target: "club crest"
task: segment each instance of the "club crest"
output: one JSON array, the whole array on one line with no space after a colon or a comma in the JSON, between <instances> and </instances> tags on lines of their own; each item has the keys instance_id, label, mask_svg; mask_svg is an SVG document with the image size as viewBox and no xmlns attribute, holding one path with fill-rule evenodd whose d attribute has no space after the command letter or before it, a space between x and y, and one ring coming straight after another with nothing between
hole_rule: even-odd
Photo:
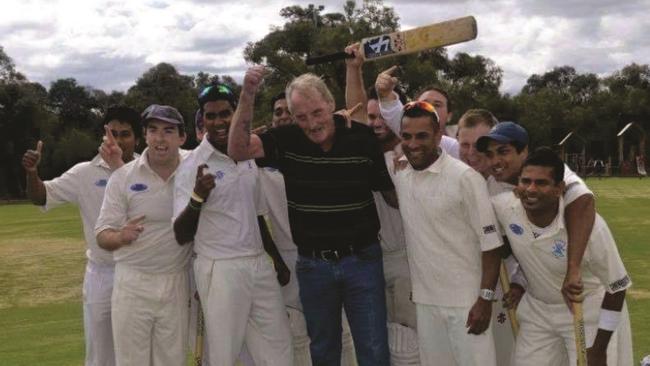
<instances>
[{"instance_id":1,"label":"club crest","mask_svg":"<svg viewBox=\"0 0 650 366\"><path fill-rule=\"evenodd\" d=\"M140 183L136 183L130 186L130 190L136 192L142 192L148 189L148 187L146 184Z\"/></svg>"},{"instance_id":2,"label":"club crest","mask_svg":"<svg viewBox=\"0 0 650 366\"><path fill-rule=\"evenodd\" d=\"M561 258L565 257L566 251L566 244L563 240L557 239L559 240L555 240L555 241L552 248L552 253L555 258Z\"/></svg>"},{"instance_id":3,"label":"club crest","mask_svg":"<svg viewBox=\"0 0 650 366\"><path fill-rule=\"evenodd\" d=\"M98 179L94 184L95 186L100 187L105 187L107 184L107 179Z\"/></svg>"},{"instance_id":4,"label":"club crest","mask_svg":"<svg viewBox=\"0 0 650 366\"><path fill-rule=\"evenodd\" d=\"M222 180L224 178L225 174L223 171L220 170L215 173L215 179L218 180Z\"/></svg>"},{"instance_id":5,"label":"club crest","mask_svg":"<svg viewBox=\"0 0 650 366\"><path fill-rule=\"evenodd\" d=\"M512 232L517 235L521 235L524 233L524 229L520 226L517 224L510 224L509 227Z\"/></svg>"}]
</instances>

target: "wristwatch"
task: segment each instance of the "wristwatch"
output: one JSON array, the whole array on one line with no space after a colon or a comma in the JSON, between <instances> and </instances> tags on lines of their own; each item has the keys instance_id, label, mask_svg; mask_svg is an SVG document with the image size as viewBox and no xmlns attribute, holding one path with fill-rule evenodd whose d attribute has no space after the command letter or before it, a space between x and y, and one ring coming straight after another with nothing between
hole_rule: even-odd
<instances>
[{"instance_id":1,"label":"wristwatch","mask_svg":"<svg viewBox=\"0 0 650 366\"><path fill-rule=\"evenodd\" d=\"M497 297L495 291L490 289L482 289L481 288L479 297L487 301L496 301L497 299Z\"/></svg>"}]
</instances>

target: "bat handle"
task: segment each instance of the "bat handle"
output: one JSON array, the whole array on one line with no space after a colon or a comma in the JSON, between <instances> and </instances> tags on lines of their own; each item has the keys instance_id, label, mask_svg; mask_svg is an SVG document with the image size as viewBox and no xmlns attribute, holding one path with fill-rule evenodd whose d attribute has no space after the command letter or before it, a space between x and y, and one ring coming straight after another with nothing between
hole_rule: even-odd
<instances>
[{"instance_id":1,"label":"bat handle","mask_svg":"<svg viewBox=\"0 0 650 366\"><path fill-rule=\"evenodd\" d=\"M325 63L344 59L349 58L354 58L355 55L344 52L339 52L320 56L312 57L306 59L306 65L310 66L313 65Z\"/></svg>"},{"instance_id":2,"label":"bat handle","mask_svg":"<svg viewBox=\"0 0 650 366\"><path fill-rule=\"evenodd\" d=\"M586 340L585 337L585 327L584 323L582 303L572 303L573 311L574 324L575 338L576 348L577 366L587 366Z\"/></svg>"},{"instance_id":3,"label":"bat handle","mask_svg":"<svg viewBox=\"0 0 650 366\"><path fill-rule=\"evenodd\" d=\"M503 260L501 260L500 267L500 274L499 278L503 294L509 293L510 289L510 280L505 264ZM516 310L512 308L507 310L509 317L514 338L516 339L519 331L519 324L518 320L516 316Z\"/></svg>"}]
</instances>

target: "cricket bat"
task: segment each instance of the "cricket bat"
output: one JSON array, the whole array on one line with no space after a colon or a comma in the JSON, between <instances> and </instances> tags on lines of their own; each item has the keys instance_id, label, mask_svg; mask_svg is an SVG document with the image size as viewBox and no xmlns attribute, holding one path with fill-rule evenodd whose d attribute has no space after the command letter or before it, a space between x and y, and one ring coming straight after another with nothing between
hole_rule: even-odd
<instances>
[{"instance_id":1,"label":"cricket bat","mask_svg":"<svg viewBox=\"0 0 650 366\"><path fill-rule=\"evenodd\" d=\"M510 290L510 280L505 264L503 260L501 260L500 269L500 273L499 277L501 288L504 294L508 293ZM513 335L516 339L519 329L519 324L516 315L516 309L511 308L507 310L511 325Z\"/></svg>"},{"instance_id":2,"label":"cricket bat","mask_svg":"<svg viewBox=\"0 0 650 366\"><path fill-rule=\"evenodd\" d=\"M582 303L572 303L573 311L573 315L575 338L576 348L577 366L587 366L587 354L586 350L585 327L584 323Z\"/></svg>"},{"instance_id":3,"label":"cricket bat","mask_svg":"<svg viewBox=\"0 0 650 366\"><path fill-rule=\"evenodd\" d=\"M194 355L194 366L202 366L203 354L203 349L204 341L203 337L205 329L205 325L203 313L201 305L200 300L197 309L198 313L197 320L197 328L195 348Z\"/></svg>"},{"instance_id":4,"label":"cricket bat","mask_svg":"<svg viewBox=\"0 0 650 366\"><path fill-rule=\"evenodd\" d=\"M469 16L420 27L405 31L394 32L362 39L360 43L360 49L366 60L372 61L388 57L408 54L439 47L451 45L475 39L477 35L477 25L474 16ZM306 65L312 65L355 57L345 52L340 52L306 59Z\"/></svg>"}]
</instances>

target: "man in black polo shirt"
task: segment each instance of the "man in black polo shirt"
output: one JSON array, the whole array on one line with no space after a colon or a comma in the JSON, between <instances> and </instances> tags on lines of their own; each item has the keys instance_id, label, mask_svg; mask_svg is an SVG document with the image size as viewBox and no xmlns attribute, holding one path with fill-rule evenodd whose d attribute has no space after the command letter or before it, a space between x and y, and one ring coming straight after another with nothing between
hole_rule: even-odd
<instances>
[{"instance_id":1,"label":"man in black polo shirt","mask_svg":"<svg viewBox=\"0 0 650 366\"><path fill-rule=\"evenodd\" d=\"M229 155L236 161L256 158L259 166L274 166L284 174L292 237L298 247L299 257L296 268L302 302L311 343L310 348L313 365L339 365L341 349L341 310L344 305L350 325L360 366L381 366L389 364L382 256L377 237L379 222L371 191L381 191L388 202L396 206L394 189L378 142L368 126L353 122L351 128L346 128L344 120L333 114L335 108L333 97L321 79L311 74L304 74L294 79L287 88L286 93L289 108L296 124L274 128L259 136L250 134L255 94L263 76L264 68L252 67L246 74L238 108L233 118L228 151Z\"/></svg>"}]
</instances>

